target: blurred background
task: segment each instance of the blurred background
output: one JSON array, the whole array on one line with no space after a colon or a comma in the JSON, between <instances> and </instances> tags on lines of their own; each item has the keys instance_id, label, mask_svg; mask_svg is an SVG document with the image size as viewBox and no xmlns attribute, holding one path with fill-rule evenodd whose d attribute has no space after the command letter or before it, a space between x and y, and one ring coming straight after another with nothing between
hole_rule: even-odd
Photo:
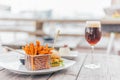
<instances>
[{"instance_id":1,"label":"blurred background","mask_svg":"<svg viewBox=\"0 0 120 80\"><path fill-rule=\"evenodd\" d=\"M26 44L32 41L39 40L44 44L44 43L48 43L52 45L54 37L54 33L55 34L57 30L60 30L60 36L57 41L56 46L57 48L62 46L65 44L69 45L70 48L73 49L79 48L81 51L85 49L90 49L90 45L88 44L84 38L84 34L85 22L91 20L97 20L101 21L102 29L102 38L100 42L96 45L96 51L102 50L101 49L105 51L109 48L111 51L111 53L114 52L119 55L120 48L118 44L120 44L120 38L119 34L120 30L120 0L103 0L105 1L97 0L0 0L0 41L1 45L5 45L10 46L16 48L20 48Z\"/></svg>"}]
</instances>

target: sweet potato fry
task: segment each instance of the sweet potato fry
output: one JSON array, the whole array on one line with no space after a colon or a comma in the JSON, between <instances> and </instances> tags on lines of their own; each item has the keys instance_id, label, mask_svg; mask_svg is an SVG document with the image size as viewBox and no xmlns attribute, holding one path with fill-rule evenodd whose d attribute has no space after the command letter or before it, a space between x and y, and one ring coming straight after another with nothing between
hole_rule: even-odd
<instances>
[{"instance_id":1,"label":"sweet potato fry","mask_svg":"<svg viewBox=\"0 0 120 80\"><path fill-rule=\"evenodd\" d=\"M37 39L36 44L36 46L39 47L40 45L40 43Z\"/></svg>"},{"instance_id":2,"label":"sweet potato fry","mask_svg":"<svg viewBox=\"0 0 120 80\"><path fill-rule=\"evenodd\" d=\"M36 56L37 52L37 48L38 47L34 46L34 53Z\"/></svg>"},{"instance_id":3,"label":"sweet potato fry","mask_svg":"<svg viewBox=\"0 0 120 80\"><path fill-rule=\"evenodd\" d=\"M47 43L45 46L40 45L40 42L38 41L36 41L36 45L33 45L35 44L31 42L28 46L28 44L26 45L22 48L25 52L25 53L29 55L33 55L46 54L51 54L51 50L53 50L53 48L49 48Z\"/></svg>"}]
</instances>

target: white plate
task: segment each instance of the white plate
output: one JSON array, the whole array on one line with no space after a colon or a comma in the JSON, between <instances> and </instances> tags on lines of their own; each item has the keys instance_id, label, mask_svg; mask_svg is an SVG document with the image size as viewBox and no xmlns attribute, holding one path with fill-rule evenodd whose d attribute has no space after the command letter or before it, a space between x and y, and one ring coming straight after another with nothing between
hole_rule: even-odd
<instances>
[{"instance_id":1,"label":"white plate","mask_svg":"<svg viewBox=\"0 0 120 80\"><path fill-rule=\"evenodd\" d=\"M53 67L49 69L40 70L34 71L30 71L25 68L25 66L20 63L19 59L21 55L17 53L12 53L14 52L10 53L2 54L0 56L0 66L12 72L22 74L30 75L43 74L47 74L53 72L54 72L65 69L73 65L74 63L75 65L75 61L64 59L63 58L64 62L64 66L54 67Z\"/></svg>"},{"instance_id":2,"label":"white plate","mask_svg":"<svg viewBox=\"0 0 120 80\"><path fill-rule=\"evenodd\" d=\"M66 54L61 54L60 53L61 57L69 59L73 59L77 57L79 52L77 51L70 51L70 53Z\"/></svg>"}]
</instances>

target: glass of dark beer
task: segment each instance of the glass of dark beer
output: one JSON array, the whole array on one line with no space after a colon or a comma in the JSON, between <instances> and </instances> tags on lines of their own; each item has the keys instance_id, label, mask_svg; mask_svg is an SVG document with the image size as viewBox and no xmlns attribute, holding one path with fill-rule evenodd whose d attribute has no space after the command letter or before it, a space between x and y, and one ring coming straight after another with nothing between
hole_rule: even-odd
<instances>
[{"instance_id":1,"label":"glass of dark beer","mask_svg":"<svg viewBox=\"0 0 120 80\"><path fill-rule=\"evenodd\" d=\"M86 64L85 67L87 68L96 69L94 68L99 68L100 66L100 64L95 64L93 58L94 54L93 56L94 52L94 46L100 41L101 37L101 25L100 21L88 21L86 22L85 33L85 38L86 40L90 45L92 49L91 58L91 63L90 64Z\"/></svg>"}]
</instances>

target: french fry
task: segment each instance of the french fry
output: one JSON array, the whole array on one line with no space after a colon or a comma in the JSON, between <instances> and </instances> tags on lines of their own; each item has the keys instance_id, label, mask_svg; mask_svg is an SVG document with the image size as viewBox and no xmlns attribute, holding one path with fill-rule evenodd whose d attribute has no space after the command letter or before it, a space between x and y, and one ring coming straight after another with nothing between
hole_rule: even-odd
<instances>
[{"instance_id":1,"label":"french fry","mask_svg":"<svg viewBox=\"0 0 120 80\"><path fill-rule=\"evenodd\" d=\"M34 46L33 42L32 44L31 42L29 46L30 46L30 54L35 55Z\"/></svg>"},{"instance_id":2,"label":"french fry","mask_svg":"<svg viewBox=\"0 0 120 80\"><path fill-rule=\"evenodd\" d=\"M39 47L40 46L40 42L38 41L36 41L36 46Z\"/></svg>"},{"instance_id":3,"label":"french fry","mask_svg":"<svg viewBox=\"0 0 120 80\"><path fill-rule=\"evenodd\" d=\"M34 47L35 51L35 55L37 55L37 46Z\"/></svg>"},{"instance_id":4,"label":"french fry","mask_svg":"<svg viewBox=\"0 0 120 80\"><path fill-rule=\"evenodd\" d=\"M40 45L40 42L38 41L36 41L36 45L35 46L32 42L28 45L29 44L25 45L26 46L22 48L25 52L25 53L29 55L33 55L46 54L51 54L52 52L50 51L54 49L53 48L49 48L47 43L45 46Z\"/></svg>"},{"instance_id":5,"label":"french fry","mask_svg":"<svg viewBox=\"0 0 120 80\"><path fill-rule=\"evenodd\" d=\"M30 54L29 46L27 45L26 44L25 49L26 53L29 54Z\"/></svg>"},{"instance_id":6,"label":"french fry","mask_svg":"<svg viewBox=\"0 0 120 80\"><path fill-rule=\"evenodd\" d=\"M48 49L48 45L47 43L45 48Z\"/></svg>"}]
</instances>

